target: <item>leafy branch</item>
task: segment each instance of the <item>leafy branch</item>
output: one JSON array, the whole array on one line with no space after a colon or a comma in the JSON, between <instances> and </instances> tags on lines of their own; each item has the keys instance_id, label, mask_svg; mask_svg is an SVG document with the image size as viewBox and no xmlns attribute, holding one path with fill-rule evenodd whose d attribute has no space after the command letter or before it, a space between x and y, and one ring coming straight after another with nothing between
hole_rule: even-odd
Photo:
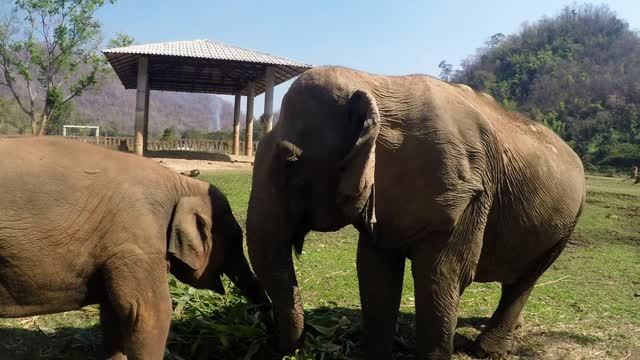
<instances>
[{"instance_id":1,"label":"leafy branch","mask_svg":"<svg viewBox=\"0 0 640 360\"><path fill-rule=\"evenodd\" d=\"M0 84L7 87L23 112L30 117L33 135L42 135L51 116L72 99L98 83L109 69L107 62L98 52L101 36L100 24L94 19L95 12L106 3L114 3L116 0L17 0L11 12L2 19L0 25Z\"/></svg>"}]
</instances>

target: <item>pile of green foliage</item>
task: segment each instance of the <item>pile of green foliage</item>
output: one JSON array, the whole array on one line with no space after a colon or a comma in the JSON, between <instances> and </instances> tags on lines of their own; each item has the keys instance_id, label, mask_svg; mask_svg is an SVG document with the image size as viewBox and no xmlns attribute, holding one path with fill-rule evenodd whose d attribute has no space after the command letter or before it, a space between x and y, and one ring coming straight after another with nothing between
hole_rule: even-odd
<instances>
[{"instance_id":1,"label":"pile of green foliage","mask_svg":"<svg viewBox=\"0 0 640 360\"><path fill-rule=\"evenodd\" d=\"M564 8L557 16L543 18L535 23L523 25L521 31L513 35L496 34L474 55L462 62L461 69L454 72L446 62L441 63L442 77L453 82L466 84L478 90L489 93L509 109L521 112L536 120L544 123L565 139L588 165L623 167L640 164L640 36L606 6L575 5Z\"/></svg>"},{"instance_id":2,"label":"pile of green foliage","mask_svg":"<svg viewBox=\"0 0 640 360\"><path fill-rule=\"evenodd\" d=\"M274 359L275 337L273 330L273 312L268 308L249 304L231 285L226 288L235 290L221 296L210 291L198 291L171 278L169 283L171 290L174 310L172 327L167 346L169 354L166 358L215 359ZM306 334L304 347L294 355L284 357L285 360L330 359L347 359L346 355L352 352L359 337L359 323L351 320L331 308L307 313L305 318Z\"/></svg>"}]
</instances>

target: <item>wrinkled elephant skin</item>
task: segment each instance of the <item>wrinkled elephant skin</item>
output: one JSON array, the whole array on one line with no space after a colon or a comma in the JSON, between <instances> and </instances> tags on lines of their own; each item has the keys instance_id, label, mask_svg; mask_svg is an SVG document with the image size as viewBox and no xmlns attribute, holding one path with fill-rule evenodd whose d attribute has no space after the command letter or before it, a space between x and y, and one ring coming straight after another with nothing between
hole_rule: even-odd
<instances>
[{"instance_id":1,"label":"wrinkled elephant skin","mask_svg":"<svg viewBox=\"0 0 640 360\"><path fill-rule=\"evenodd\" d=\"M148 159L70 140L40 138L0 139L0 317L19 317L68 311L90 304L99 304L104 346L109 358L162 359L172 314L167 275L168 270L180 280L193 286L224 292L220 277L224 273L253 301L261 303L268 299L250 269L242 248L242 232L224 195L208 183L174 173Z\"/></svg>"},{"instance_id":2,"label":"wrinkled elephant skin","mask_svg":"<svg viewBox=\"0 0 640 360\"><path fill-rule=\"evenodd\" d=\"M449 84L427 76L380 76L337 67L321 67L304 72L292 85L283 99L279 124L261 142L256 155L247 223L247 238L251 263L272 301L277 319L280 351L287 352L301 344L304 320L301 296L292 263L291 249L301 252L305 235L310 231L334 231L352 223L359 231L357 266L363 321L363 345L366 359L389 359L392 355L392 343L399 306L406 257L410 259L415 284L417 347L418 359L450 359L460 296L471 282L501 282L502 298L485 330L475 341L475 353L481 357L507 354L513 346L513 333L524 305L536 281L562 252L580 215L585 199L584 171L578 156L554 133L542 125L503 109L495 100L464 85Z\"/></svg>"}]
</instances>

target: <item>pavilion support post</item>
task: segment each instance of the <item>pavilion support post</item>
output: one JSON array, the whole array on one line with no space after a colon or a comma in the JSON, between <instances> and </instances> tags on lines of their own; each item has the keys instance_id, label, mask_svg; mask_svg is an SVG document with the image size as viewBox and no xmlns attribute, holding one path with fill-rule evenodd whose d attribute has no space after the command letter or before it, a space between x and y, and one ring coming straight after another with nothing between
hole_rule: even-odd
<instances>
[{"instance_id":1,"label":"pavilion support post","mask_svg":"<svg viewBox=\"0 0 640 360\"><path fill-rule=\"evenodd\" d=\"M145 96L145 105L144 118L143 141L143 154L148 150L148 137L149 119L150 97L150 83L148 75L147 77L146 89Z\"/></svg>"},{"instance_id":2,"label":"pavilion support post","mask_svg":"<svg viewBox=\"0 0 640 360\"><path fill-rule=\"evenodd\" d=\"M232 155L240 155L240 126L241 104L241 96L240 92L235 93L234 109L234 113L233 136L233 146Z\"/></svg>"},{"instance_id":3,"label":"pavilion support post","mask_svg":"<svg viewBox=\"0 0 640 360\"><path fill-rule=\"evenodd\" d=\"M246 122L245 149L245 155L249 156L253 156L253 120L254 102L255 86L255 82L252 81L247 84L247 99Z\"/></svg>"},{"instance_id":4,"label":"pavilion support post","mask_svg":"<svg viewBox=\"0 0 640 360\"><path fill-rule=\"evenodd\" d=\"M263 134L269 133L272 129L273 123L273 105L274 85L275 69L272 65L266 68L265 81L265 90L264 111L264 115Z\"/></svg>"},{"instance_id":5,"label":"pavilion support post","mask_svg":"<svg viewBox=\"0 0 640 360\"><path fill-rule=\"evenodd\" d=\"M148 114L149 85L148 76L148 70L149 58L144 56L139 58L138 65L137 90L136 95L135 124L134 153L138 155L142 156L144 151L144 146L146 142L146 127L145 125Z\"/></svg>"}]
</instances>

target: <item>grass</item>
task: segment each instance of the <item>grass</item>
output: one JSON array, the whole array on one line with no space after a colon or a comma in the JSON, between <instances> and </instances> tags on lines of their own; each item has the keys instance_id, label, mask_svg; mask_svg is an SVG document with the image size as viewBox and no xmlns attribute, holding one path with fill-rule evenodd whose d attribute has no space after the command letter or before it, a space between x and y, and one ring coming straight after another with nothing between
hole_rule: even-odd
<instances>
[{"instance_id":1,"label":"grass","mask_svg":"<svg viewBox=\"0 0 640 360\"><path fill-rule=\"evenodd\" d=\"M517 331L517 345L513 357L525 359L632 359L640 357L640 185L633 186L631 180L589 176L587 206L568 248L540 280L524 310L525 325ZM299 354L290 358L345 359L358 357L359 333L359 301L355 268L356 232L348 228L335 233L309 234L302 257L295 262L306 310L307 332L305 355ZM171 279L170 283L174 302L174 318L166 355L166 359L270 359L273 337L270 312L249 305L233 290L222 296L206 291L197 291ZM99 357L100 341L96 306L90 306L79 311L20 319L0 319L0 359L81 359ZM462 300L455 343L458 350L464 350L477 335L497 304L500 292L498 284L474 284L466 290ZM398 358L411 359L415 343L413 282L407 270L402 300L399 332L395 342ZM244 226L251 179L248 173L228 173L201 177L219 186L227 195L240 223ZM463 351L458 351L455 359L470 359Z\"/></svg>"}]
</instances>

